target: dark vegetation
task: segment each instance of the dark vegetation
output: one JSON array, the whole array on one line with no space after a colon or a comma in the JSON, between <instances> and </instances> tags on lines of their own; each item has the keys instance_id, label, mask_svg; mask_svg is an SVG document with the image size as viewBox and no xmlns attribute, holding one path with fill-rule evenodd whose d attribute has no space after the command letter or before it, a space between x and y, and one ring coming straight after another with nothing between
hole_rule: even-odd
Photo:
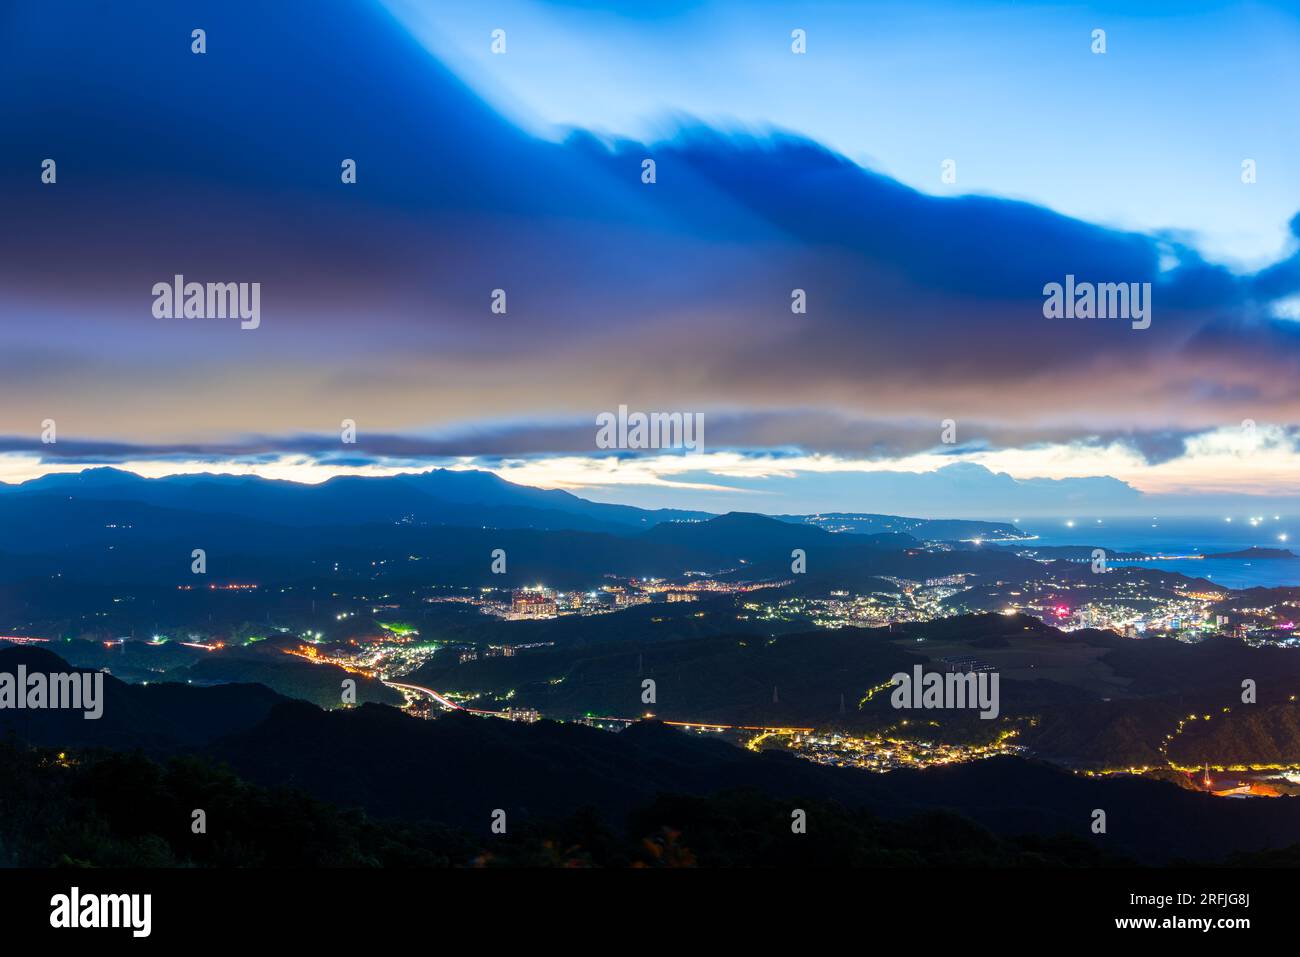
<instances>
[{"instance_id":1,"label":"dark vegetation","mask_svg":"<svg viewBox=\"0 0 1300 957\"><path fill-rule=\"evenodd\" d=\"M525 819L501 835L437 825L379 820L358 809L344 810L295 790L253 786L229 771L190 757L160 762L132 753L87 753L69 756L8 743L0 744L0 867L397 867L498 866L633 867L1093 866L1125 863L1079 838L1002 837L952 814L933 812L894 822L823 799L799 802L812 821L807 835L790 832L790 805L752 791L732 790L713 797L660 796L613 825L590 807L551 820ZM195 808L206 811L206 834L192 832Z\"/></svg>"},{"instance_id":2,"label":"dark vegetation","mask_svg":"<svg viewBox=\"0 0 1300 957\"><path fill-rule=\"evenodd\" d=\"M532 725L455 713L427 722L378 704L328 712L248 684L199 689L190 685L130 686L106 677L104 717L95 722L61 711L0 711L13 742L5 760L17 763L0 776L0 812L8 860L139 862L146 853L168 862L469 863L486 849L496 859L521 862L532 853L563 863L576 842L594 863L633 863L644 839L661 842L667 859L688 851L697 864L768 860L762 855L807 855L807 863L902 859L1006 863L1040 854L1044 862L1219 860L1234 852L1275 851L1300 841L1296 798L1231 802L1158 781L1082 777L1039 762L1007 758L883 775L817 764L779 752L752 753L719 740L644 721L618 733L546 720ZM951 813L964 819L969 847L922 841L927 828L912 818ZM688 810L702 820L781 821L784 830L744 830L737 844L727 829L690 831ZM808 846L783 844L793 808L822 808L810 817ZM604 838L574 842L575 817L586 808L597 808ZM208 811L210 843L197 851L186 836L193 807ZM20 654L29 666L66 667L46 651L19 649L3 653L10 669ZM711 801L738 789L760 795L749 814ZM496 842L488 827L495 808L507 812L511 838ZM1094 836L1088 828L1094 808L1107 810L1108 832ZM60 812L88 800L92 811ZM829 833L838 835L820 851L812 848Z\"/></svg>"}]
</instances>

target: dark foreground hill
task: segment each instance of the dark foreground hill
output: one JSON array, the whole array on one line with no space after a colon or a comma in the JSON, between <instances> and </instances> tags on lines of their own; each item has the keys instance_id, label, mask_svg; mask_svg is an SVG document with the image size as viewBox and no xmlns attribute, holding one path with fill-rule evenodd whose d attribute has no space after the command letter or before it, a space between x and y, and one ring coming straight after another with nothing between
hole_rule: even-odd
<instances>
[{"instance_id":1,"label":"dark foreground hill","mask_svg":"<svg viewBox=\"0 0 1300 957\"><path fill-rule=\"evenodd\" d=\"M191 667L176 669L167 679L135 684L104 673L102 717L87 720L80 711L58 710L36 711L0 708L0 735L11 730L30 742L69 747L139 747L163 749L206 742L263 720L273 705L294 697L330 707L341 700L341 679L354 678L359 702L400 703L401 695L376 680L350 674L332 665L319 665L272 650L265 654L238 650L219 659L205 658ZM21 664L28 672L96 674L94 669L75 667L45 648L29 647L0 647L0 673L16 674Z\"/></svg>"},{"instance_id":2,"label":"dark foreground hill","mask_svg":"<svg viewBox=\"0 0 1300 957\"><path fill-rule=\"evenodd\" d=\"M589 807L553 820L510 821L505 834L377 819L355 809L344 809L295 790L259 787L198 759L177 757L160 763L138 754L100 753L75 757L0 743L0 867L432 867L451 866L676 867L709 866L780 867L1073 866L1124 863L1113 855L1079 838L1002 837L954 815L928 813L893 822L827 801L800 802L816 828L796 836L789 826L789 806L754 791L732 791L713 797L665 796L635 810L625 822L609 823ZM197 835L192 828L194 810L205 811L207 829Z\"/></svg>"},{"instance_id":3,"label":"dark foreground hill","mask_svg":"<svg viewBox=\"0 0 1300 957\"><path fill-rule=\"evenodd\" d=\"M829 820L882 820L901 826L918 813L949 812L999 837L968 837L1010 854L1005 842L1067 838L1076 850L1149 862L1221 860L1232 854L1278 850L1300 842L1300 799L1224 800L1154 780L1082 777L1042 763L1006 758L884 775L811 763L780 752L754 752L648 721L617 734L578 725L543 721L532 725L455 713L428 722L375 703L336 712L281 698L255 684L202 688L181 684L137 687L104 676L104 717L86 722L78 712L0 710L3 727L17 742L42 744L69 752L68 763L98 765L104 748L118 753L144 749L159 757L185 754L227 764L241 777L263 788L292 787L332 806L360 808L372 817L420 828L446 827L481 836L498 809L517 827L544 829L591 807L603 827L618 829L647 807L671 807L717 821L718 811L693 803L739 788L761 795L767 809L756 820L818 806ZM129 763L116 765L113 792L123 796L157 787L161 770ZM0 672L22 660L29 668L67 669L57 657L41 650L19 649L6 653ZM0 777L0 807L29 799L14 782ZM1090 827L1097 809L1106 812L1107 833L1093 834ZM671 831L681 823L671 814L657 822ZM726 850L713 835L713 854ZM809 829L827 825L811 815Z\"/></svg>"},{"instance_id":4,"label":"dark foreground hill","mask_svg":"<svg viewBox=\"0 0 1300 957\"><path fill-rule=\"evenodd\" d=\"M922 771L899 771L884 775L820 765L775 752L754 753L652 722L635 725L620 734L549 722L529 725L457 714L425 722L380 706L326 713L301 703L278 706L263 724L215 744L209 751L258 784L294 786L333 803L360 806L377 816L445 823L472 830L486 828L498 808L514 821L563 817L586 805L596 807L605 820L616 822L663 795L706 797L736 787L752 789L793 810L806 801L829 801L897 822L919 812L953 812L1003 836L1076 837L1107 853L1154 863L1180 859L1217 860L1235 852L1252 852L1300 843L1300 801L1287 798L1241 802L1215 798L1158 781L1087 778L1021 759L998 759ZM1107 834L1094 836L1089 829L1096 809L1106 811Z\"/></svg>"},{"instance_id":5,"label":"dark foreground hill","mask_svg":"<svg viewBox=\"0 0 1300 957\"><path fill-rule=\"evenodd\" d=\"M102 674L102 716L87 720L82 711L63 709L25 710L0 707L0 736L12 734L20 740L34 744L68 748L93 747L166 751L201 744L261 722L283 697L260 684L224 684L208 688L175 683L133 685ZM27 672L97 674L86 669L75 669L58 656L41 648L0 648L0 673L16 675L21 665Z\"/></svg>"}]
</instances>

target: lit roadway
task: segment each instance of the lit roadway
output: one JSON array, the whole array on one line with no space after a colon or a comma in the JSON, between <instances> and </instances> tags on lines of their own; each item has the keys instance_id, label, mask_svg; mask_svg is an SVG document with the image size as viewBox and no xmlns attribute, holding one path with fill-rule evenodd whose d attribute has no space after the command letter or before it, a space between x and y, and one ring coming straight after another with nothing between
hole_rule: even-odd
<instances>
[{"instance_id":1,"label":"lit roadway","mask_svg":"<svg viewBox=\"0 0 1300 957\"><path fill-rule=\"evenodd\" d=\"M774 728L754 726L734 726L709 722L666 721L662 723L675 727L696 728L702 731L751 731L775 734L812 733L813 728ZM426 694L446 710L459 710L471 713L506 717L506 712L489 711L467 708L450 700L436 691L428 687L409 683L390 681L382 681L387 686ZM592 720L628 722L633 723L636 719L608 717L599 717Z\"/></svg>"},{"instance_id":2,"label":"lit roadway","mask_svg":"<svg viewBox=\"0 0 1300 957\"><path fill-rule=\"evenodd\" d=\"M427 687L406 683L387 681L382 682L387 686L398 689L404 689L423 693L428 695L444 708L448 710L466 710L462 706L451 701L434 690Z\"/></svg>"},{"instance_id":3,"label":"lit roadway","mask_svg":"<svg viewBox=\"0 0 1300 957\"><path fill-rule=\"evenodd\" d=\"M432 689L427 687L408 683L388 681L384 680L382 684L398 689L404 689L427 694L446 710L460 710L469 713L499 716L506 717L505 712L488 711L484 710L467 708L454 702Z\"/></svg>"}]
</instances>

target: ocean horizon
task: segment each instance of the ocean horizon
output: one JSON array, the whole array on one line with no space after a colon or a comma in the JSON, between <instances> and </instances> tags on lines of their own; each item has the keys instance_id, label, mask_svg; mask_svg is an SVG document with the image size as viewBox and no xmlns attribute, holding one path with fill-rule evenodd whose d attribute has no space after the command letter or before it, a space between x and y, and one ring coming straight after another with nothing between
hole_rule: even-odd
<instances>
[{"instance_id":1,"label":"ocean horizon","mask_svg":"<svg viewBox=\"0 0 1300 957\"><path fill-rule=\"evenodd\" d=\"M1131 517L1034 519L1017 522L1017 527L1036 537L1035 544L1093 546L1116 551L1136 551L1169 557L1142 563L1143 567L1158 568L1208 580L1228 588L1300 586L1300 559L1212 559L1181 557L1237 551L1253 547L1290 549L1297 540L1291 529L1294 520L1285 515L1269 516L1233 516L1230 522L1222 518L1196 517L1135 519Z\"/></svg>"}]
</instances>

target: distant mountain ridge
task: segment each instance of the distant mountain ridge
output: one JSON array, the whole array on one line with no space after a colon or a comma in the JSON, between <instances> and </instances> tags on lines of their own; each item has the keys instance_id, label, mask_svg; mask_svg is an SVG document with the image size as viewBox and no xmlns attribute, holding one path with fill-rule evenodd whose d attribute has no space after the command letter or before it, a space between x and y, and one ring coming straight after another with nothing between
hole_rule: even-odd
<instances>
[{"instance_id":1,"label":"distant mountain ridge","mask_svg":"<svg viewBox=\"0 0 1300 957\"><path fill-rule=\"evenodd\" d=\"M1202 556L1207 559L1251 559L1266 560L1293 559L1299 556L1288 549L1256 546L1252 546L1241 550L1209 554Z\"/></svg>"},{"instance_id":2,"label":"distant mountain ridge","mask_svg":"<svg viewBox=\"0 0 1300 957\"><path fill-rule=\"evenodd\" d=\"M812 525L832 531L844 531L869 535L894 534L907 535L923 541L942 541L979 539L992 541L1024 539L1028 536L1012 523L975 520L951 519L927 519L871 513L820 512L810 515L780 515L775 517L785 521Z\"/></svg>"},{"instance_id":3,"label":"distant mountain ridge","mask_svg":"<svg viewBox=\"0 0 1300 957\"><path fill-rule=\"evenodd\" d=\"M544 489L513 483L487 471L438 469L387 476L337 476L316 485L226 473L196 473L147 478L113 467L95 467L72 473L53 473L19 484L0 483L0 498L52 495L73 500L134 502L161 508L245 517L285 525L356 525L402 521L416 524L602 531L625 534L673 522L698 522L718 517L712 512L672 509L645 509L628 505L594 502L560 489ZM1025 536L1013 524L972 520L926 519L868 513L822 513L814 515L777 515L774 520L873 537L883 545L892 534L899 548L923 540L975 538L1007 539Z\"/></svg>"},{"instance_id":4,"label":"distant mountain ridge","mask_svg":"<svg viewBox=\"0 0 1300 957\"><path fill-rule=\"evenodd\" d=\"M75 473L54 473L17 485L0 484L0 500L10 496L56 495L76 500L135 502L159 507L251 518L283 525L354 525L406 521L410 523L624 532L647 528L663 521L708 518L708 513L667 509L649 510L623 505L591 502L561 490L547 490L511 483L489 472L439 469L381 477L338 476L316 485L228 474L206 473L149 478L115 468L94 468Z\"/></svg>"},{"instance_id":5,"label":"distant mountain ridge","mask_svg":"<svg viewBox=\"0 0 1300 957\"><path fill-rule=\"evenodd\" d=\"M982 528L1009 533L1015 526L874 516L887 528L906 524L916 535L891 529L870 534L752 513L675 512L589 502L567 492L517 486L490 473L443 471L382 477L340 477L316 486L244 476L201 474L148 479L114 469L95 469L49 476L19 485L0 485L0 582L72 580L83 583L180 584L192 581L191 551L202 547L214 582L321 582L358 574L381 574L391 586L517 587L540 582L559 588L588 588L606 576L673 578L695 571L735 581L787 581L803 594L879 586L882 576L920 581L966 572L985 582L1026 580L1042 571L1040 562L972 541L926 549L921 538ZM490 558L500 549L510 556L504 573L495 573ZM0 593L0 611L11 598L16 614L26 597Z\"/></svg>"}]
</instances>

